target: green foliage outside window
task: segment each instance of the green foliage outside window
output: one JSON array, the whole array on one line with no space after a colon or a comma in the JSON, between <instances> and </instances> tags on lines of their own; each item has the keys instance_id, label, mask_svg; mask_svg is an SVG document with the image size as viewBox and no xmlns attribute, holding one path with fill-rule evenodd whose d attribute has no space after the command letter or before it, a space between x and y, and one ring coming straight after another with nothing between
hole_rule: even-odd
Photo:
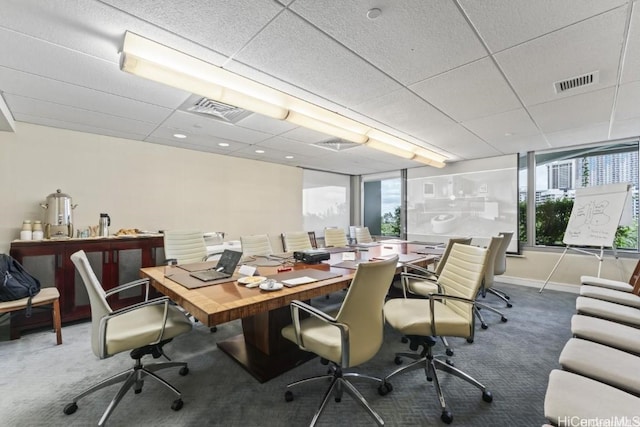
<instances>
[{"instance_id":1,"label":"green foliage outside window","mask_svg":"<svg viewBox=\"0 0 640 427\"><path fill-rule=\"evenodd\" d=\"M395 208L393 213L389 212L385 213L382 218L381 231L384 236L400 236L400 206Z\"/></svg>"},{"instance_id":2,"label":"green foliage outside window","mask_svg":"<svg viewBox=\"0 0 640 427\"><path fill-rule=\"evenodd\" d=\"M548 200L536 206L536 244L548 246L564 246L563 241L564 233L566 229L574 202L572 199L564 198L557 200ZM623 249L638 249L637 233L638 227L637 220L631 226L618 226L614 242L616 248ZM526 202L519 202L519 233L521 242L527 242L527 231L526 226L527 222L527 206Z\"/></svg>"}]
</instances>

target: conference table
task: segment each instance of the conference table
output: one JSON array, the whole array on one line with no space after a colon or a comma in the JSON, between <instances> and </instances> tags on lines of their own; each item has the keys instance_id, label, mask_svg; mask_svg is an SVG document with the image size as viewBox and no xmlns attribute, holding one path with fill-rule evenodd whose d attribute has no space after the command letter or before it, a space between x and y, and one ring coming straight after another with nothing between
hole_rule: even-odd
<instances>
[{"instance_id":1,"label":"conference table","mask_svg":"<svg viewBox=\"0 0 640 427\"><path fill-rule=\"evenodd\" d=\"M332 259L315 264L287 261L273 257L252 257L260 275L277 279L289 274L323 278L312 282L272 291L263 290L258 287L248 288L234 280L190 289L180 284L179 275L185 276L185 266L161 266L141 268L141 278L148 278L155 289L173 300L204 325L211 327L238 319L242 321L242 334L217 342L218 347L236 361L262 383L271 379L314 357L314 354L300 350L295 344L282 337L280 332L283 327L291 323L289 304L294 300L308 301L347 288L355 274L357 263L371 261L395 255L399 256L398 273L404 263L426 266L437 258L422 245L394 239L365 247L327 248ZM277 271L285 268L292 268L286 272Z\"/></svg>"}]
</instances>

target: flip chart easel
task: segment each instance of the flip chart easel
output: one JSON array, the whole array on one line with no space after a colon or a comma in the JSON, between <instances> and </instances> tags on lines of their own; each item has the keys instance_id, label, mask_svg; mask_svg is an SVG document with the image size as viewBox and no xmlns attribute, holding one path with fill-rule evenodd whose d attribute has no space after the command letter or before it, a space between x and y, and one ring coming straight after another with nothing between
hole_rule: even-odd
<instances>
[{"instance_id":1,"label":"flip chart easel","mask_svg":"<svg viewBox=\"0 0 640 427\"><path fill-rule=\"evenodd\" d=\"M564 236L563 241L566 247L539 291L541 293L544 289L566 254L570 250L594 256L598 259L598 277L600 276L605 248L612 248L616 259L618 258L614 242L617 229L625 212L625 207L629 208L629 192L631 185L626 183L597 186L577 189L574 203ZM600 247L599 255L579 247Z\"/></svg>"}]
</instances>

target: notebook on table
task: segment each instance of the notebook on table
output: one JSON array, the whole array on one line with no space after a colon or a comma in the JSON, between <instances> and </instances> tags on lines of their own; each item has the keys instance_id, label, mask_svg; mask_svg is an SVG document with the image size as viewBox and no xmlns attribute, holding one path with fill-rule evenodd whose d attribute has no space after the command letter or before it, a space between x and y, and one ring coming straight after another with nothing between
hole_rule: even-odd
<instances>
[{"instance_id":1,"label":"notebook on table","mask_svg":"<svg viewBox=\"0 0 640 427\"><path fill-rule=\"evenodd\" d=\"M203 281L210 281L227 278L231 277L234 273L237 266L242 256L242 252L225 249L222 254L216 266L208 270L198 271L190 273L191 276Z\"/></svg>"}]
</instances>

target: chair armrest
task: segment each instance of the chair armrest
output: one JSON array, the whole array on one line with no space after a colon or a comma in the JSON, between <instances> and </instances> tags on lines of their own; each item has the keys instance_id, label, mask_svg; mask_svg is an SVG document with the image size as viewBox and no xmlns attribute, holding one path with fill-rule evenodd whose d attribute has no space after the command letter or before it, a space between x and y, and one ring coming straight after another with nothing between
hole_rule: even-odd
<instances>
[{"instance_id":1,"label":"chair armrest","mask_svg":"<svg viewBox=\"0 0 640 427\"><path fill-rule=\"evenodd\" d=\"M409 288L409 280L423 281L432 282L436 285L438 289L438 293L442 293L442 287L437 281L437 275L433 274L429 277L418 274L402 272L400 274L401 283L403 288L403 294L406 299L407 295L406 294L408 290L410 293L414 293Z\"/></svg>"},{"instance_id":2,"label":"chair armrest","mask_svg":"<svg viewBox=\"0 0 640 427\"><path fill-rule=\"evenodd\" d=\"M300 327L300 310L328 324L338 327L341 333L341 366L346 367L348 366L349 358L349 329L347 325L339 322L333 317L326 313L299 300L293 300L290 304L293 325L298 346L302 349L308 351L304 345L301 334Z\"/></svg>"},{"instance_id":3,"label":"chair armrest","mask_svg":"<svg viewBox=\"0 0 640 427\"><path fill-rule=\"evenodd\" d=\"M472 311L475 304L475 300L471 300L467 298L444 294L439 293L437 294L432 294L427 296L429 301L431 322L432 335L437 336L435 314L435 301L439 301L454 300L460 302L466 303L472 305ZM470 315L473 316L473 311Z\"/></svg>"},{"instance_id":4,"label":"chair armrest","mask_svg":"<svg viewBox=\"0 0 640 427\"><path fill-rule=\"evenodd\" d=\"M437 274L432 270L410 263L406 263L402 266L404 267L404 272L409 274L406 269L412 269L417 271L423 274L437 277Z\"/></svg>"},{"instance_id":5,"label":"chair armrest","mask_svg":"<svg viewBox=\"0 0 640 427\"><path fill-rule=\"evenodd\" d=\"M123 284L105 291L105 296L110 296L125 290L138 286L145 285L145 296L144 301L148 301L149 291L149 287L150 281L146 278L144 279L140 279Z\"/></svg>"},{"instance_id":6,"label":"chair armrest","mask_svg":"<svg viewBox=\"0 0 640 427\"><path fill-rule=\"evenodd\" d=\"M158 343L162 340L168 316L169 305L173 303L166 295L158 298L137 303L114 311L104 316L100 319L99 331L100 341L100 357L103 358L107 356L106 351L106 334L107 324L111 319L147 306L164 305L164 310L162 324L158 337L154 342L149 343L150 346Z\"/></svg>"}]
</instances>

